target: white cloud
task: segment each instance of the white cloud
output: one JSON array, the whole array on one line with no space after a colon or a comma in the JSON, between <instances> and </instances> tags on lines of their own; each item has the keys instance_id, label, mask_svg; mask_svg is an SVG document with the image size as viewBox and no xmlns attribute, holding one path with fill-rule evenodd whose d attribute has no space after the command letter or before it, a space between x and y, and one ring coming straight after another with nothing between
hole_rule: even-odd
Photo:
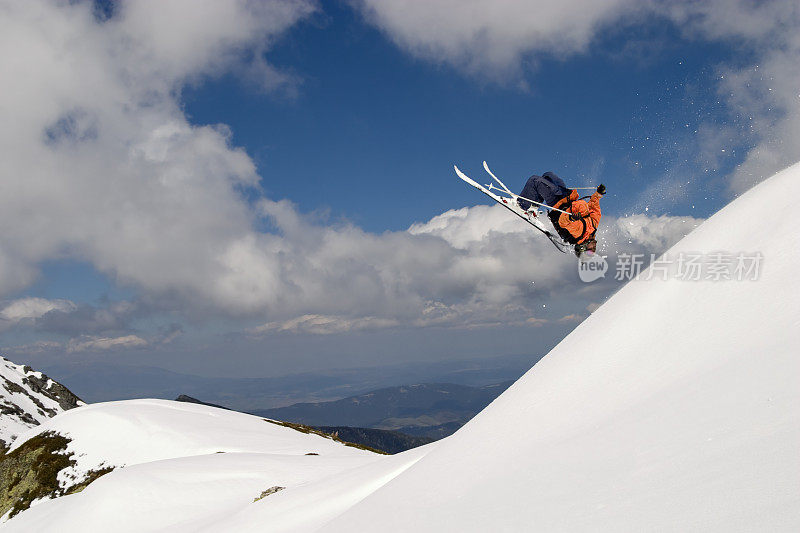
<instances>
[{"instance_id":1,"label":"white cloud","mask_svg":"<svg viewBox=\"0 0 800 533\"><path fill-rule=\"evenodd\" d=\"M145 347L149 344L147 340L136 335L128 335L117 337L101 337L85 336L70 340L66 345L66 349L67 353L94 351L105 351L120 350Z\"/></svg>"},{"instance_id":2,"label":"white cloud","mask_svg":"<svg viewBox=\"0 0 800 533\"><path fill-rule=\"evenodd\" d=\"M15 300L5 303L0 311L0 328L4 324L9 325L28 320L39 318L52 311L59 311L68 313L77 309L77 305L68 300L58 299L52 300L35 297L28 297Z\"/></svg>"},{"instance_id":3,"label":"white cloud","mask_svg":"<svg viewBox=\"0 0 800 533\"><path fill-rule=\"evenodd\" d=\"M549 321L545 319L541 319L533 317L526 319L525 323L530 326L535 327L541 327L549 323Z\"/></svg>"},{"instance_id":4,"label":"white cloud","mask_svg":"<svg viewBox=\"0 0 800 533\"><path fill-rule=\"evenodd\" d=\"M579 289L574 258L558 254L549 242L498 206L453 210L404 231L372 234L352 225L321 226L309 221L289 202L260 199L254 209L240 191L250 187L258 196L256 167L244 151L233 146L226 126L191 126L180 107L179 92L184 84L228 70L266 77L258 83L267 88L287 81L262 60L271 42L314 8L309 2L126 2L108 22L94 19L89 2L0 1L0 71L4 72L0 124L0 144L3 148L0 207L0 294L8 294L31 283L42 260L67 257L83 260L122 283L136 286L156 308L187 312L207 310L267 320L262 332L284 329L330 332L402 325L474 327L528 320L535 300ZM582 51L597 26L619 14L621 2L612 5L551 3L515 22L501 36L499 27L515 14L515 2L471 3L453 16L466 25L454 29L454 41L439 45L445 52L467 39L476 58L463 61L472 66L493 60L504 69L533 45ZM686 218L637 218L638 232L627 231L626 222L605 217L599 240L610 251L662 251L698 221ZM87 307L85 319L94 324L91 337L76 337L75 321L52 322L74 351L136 347L155 342L130 333L124 323L131 310L101 316ZM255 221L268 217L277 229L275 234L257 232ZM474 28L473 18L486 15L488 28ZM448 24L441 10L435 12L433 26ZM491 44L484 55L481 38Z\"/></svg>"},{"instance_id":5,"label":"white cloud","mask_svg":"<svg viewBox=\"0 0 800 533\"><path fill-rule=\"evenodd\" d=\"M730 94L729 100L743 121L751 122L749 128L758 143L748 153L744 161L733 174L730 188L735 192L740 193L778 171L800 160L800 20L797 21L790 43L762 54L758 66L745 69L725 69L726 81L720 90Z\"/></svg>"},{"instance_id":6,"label":"white cloud","mask_svg":"<svg viewBox=\"0 0 800 533\"><path fill-rule=\"evenodd\" d=\"M744 0L710 2L678 2L655 4L660 11L674 20L688 38L701 38L721 41L751 52L755 60L745 65L719 65L718 95L728 106L731 124L736 127L749 146L744 162L731 174L730 187L734 193L741 193L760 181L800 159L800 41L800 4L793 0L771 0L763 2ZM710 143L718 154L724 148L731 150L729 135L718 135L732 129L730 125L706 125L706 136L713 138Z\"/></svg>"},{"instance_id":7,"label":"white cloud","mask_svg":"<svg viewBox=\"0 0 800 533\"><path fill-rule=\"evenodd\" d=\"M84 334L71 337L65 341L51 340L41 340L19 345L2 347L3 352L22 354L45 354L54 355L68 353L95 352L106 352L110 353L129 350L136 348L151 347L156 348L172 343L183 334L182 328L175 323L157 333L149 336L131 333L120 335L98 335ZM83 328L89 331L93 328Z\"/></svg>"},{"instance_id":8,"label":"white cloud","mask_svg":"<svg viewBox=\"0 0 800 533\"><path fill-rule=\"evenodd\" d=\"M664 251L699 225L703 220L691 217L684 217L662 216L650 217L640 214L616 219L608 218L605 222L614 226L610 229L598 232L606 240L614 240L608 243L614 246L618 246L625 243L630 244L636 243L649 251Z\"/></svg>"},{"instance_id":9,"label":"white cloud","mask_svg":"<svg viewBox=\"0 0 800 533\"><path fill-rule=\"evenodd\" d=\"M250 330L250 334L257 335L285 332L297 333L326 334L344 333L397 326L398 322L394 320L371 317L350 318L335 316L313 315L309 314L280 322L269 322Z\"/></svg>"},{"instance_id":10,"label":"white cloud","mask_svg":"<svg viewBox=\"0 0 800 533\"><path fill-rule=\"evenodd\" d=\"M26 344L2 347L4 352L23 354L52 354L94 352L113 352L145 347L151 345L149 341L138 335L131 334L117 337L108 337L85 335L70 339L66 342L62 342L50 340L40 340Z\"/></svg>"},{"instance_id":11,"label":"white cloud","mask_svg":"<svg viewBox=\"0 0 800 533\"><path fill-rule=\"evenodd\" d=\"M383 30L396 44L416 56L435 61L448 63L473 73L488 71L489 76L508 76L516 74L526 60L536 60L535 54L547 54L558 57L565 57L585 50L604 25L636 11L637 2L632 0L578 1L549 0L534 2L523 0L430 0L409 3L403 0L356 0L352 3L359 8L367 20Z\"/></svg>"},{"instance_id":12,"label":"white cloud","mask_svg":"<svg viewBox=\"0 0 800 533\"><path fill-rule=\"evenodd\" d=\"M585 288L578 279L575 256L559 253L547 239L497 205L451 210L424 223L415 224L407 231L372 235L352 226L327 227L315 225L296 213L287 202L265 202L262 208L282 231L281 237L262 238L263 257L243 262L256 280L272 274L275 283L262 288L252 283L248 304L268 311L273 316L286 316L261 326L257 332L324 330L328 332L394 326L435 327L459 327L523 323L537 305L556 294L567 299ZM661 253L702 221L691 217L638 217L623 220L608 216L603 219L598 237L602 251L613 257L620 252Z\"/></svg>"},{"instance_id":13,"label":"white cloud","mask_svg":"<svg viewBox=\"0 0 800 533\"><path fill-rule=\"evenodd\" d=\"M261 52L286 29L313 10L311 2L181 1L123 3L112 18L102 23L92 16L92 2L0 1L0 70L3 74L0 114L0 144L3 148L3 165L0 174L4 188L0 200L0 294L20 289L32 282L40 261L67 256L87 261L113 278L159 293L193 294L223 306L244 294L221 293L212 281L235 274L238 265L229 262L243 243L254 245L252 223L255 216L239 191L258 183L254 165L245 152L230 145L230 133L225 126L193 126L188 123L178 99L182 85L206 75L219 74L228 69L275 74L264 66ZM272 80L262 79L260 85L272 85Z\"/></svg>"}]
</instances>

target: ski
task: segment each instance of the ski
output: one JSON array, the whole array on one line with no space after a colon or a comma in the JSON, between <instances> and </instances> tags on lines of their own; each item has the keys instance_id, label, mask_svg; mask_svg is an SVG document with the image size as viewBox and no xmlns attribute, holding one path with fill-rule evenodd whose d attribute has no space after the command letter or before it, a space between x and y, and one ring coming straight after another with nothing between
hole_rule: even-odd
<instances>
[{"instance_id":1,"label":"ski","mask_svg":"<svg viewBox=\"0 0 800 533\"><path fill-rule=\"evenodd\" d=\"M484 161L484 165L487 171L502 187L502 189L496 187L492 185L483 186L473 180L461 171L458 167L454 165L454 169L459 178L471 186L477 189L527 222L545 235L561 253L566 253L570 250L571 246L563 242L559 237L548 230L533 212L529 211L525 211L518 205L517 200L518 196L510 191L488 168ZM491 189L495 189L500 190L509 196L503 196L493 193Z\"/></svg>"},{"instance_id":2,"label":"ski","mask_svg":"<svg viewBox=\"0 0 800 533\"><path fill-rule=\"evenodd\" d=\"M505 185L494 173L490 170L486 161L483 161L483 166L486 172L496 181L500 184L504 191L510 195L515 196Z\"/></svg>"}]
</instances>

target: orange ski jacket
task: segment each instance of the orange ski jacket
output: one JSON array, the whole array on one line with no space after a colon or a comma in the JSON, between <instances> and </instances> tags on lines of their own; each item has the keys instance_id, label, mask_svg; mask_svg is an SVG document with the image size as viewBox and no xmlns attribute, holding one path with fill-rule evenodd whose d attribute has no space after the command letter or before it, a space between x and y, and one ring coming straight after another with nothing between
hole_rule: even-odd
<instances>
[{"instance_id":1,"label":"orange ski jacket","mask_svg":"<svg viewBox=\"0 0 800 533\"><path fill-rule=\"evenodd\" d=\"M582 217L578 220L570 220L570 215L565 213L561 213L558 219L558 224L568 232L575 240L579 244L589 239L596 232L601 216L601 210L599 202L601 195L597 192L593 193L588 203L584 200L580 200L577 190L572 190L569 196L563 198L556 203L553 207L567 212L576 214Z\"/></svg>"}]
</instances>

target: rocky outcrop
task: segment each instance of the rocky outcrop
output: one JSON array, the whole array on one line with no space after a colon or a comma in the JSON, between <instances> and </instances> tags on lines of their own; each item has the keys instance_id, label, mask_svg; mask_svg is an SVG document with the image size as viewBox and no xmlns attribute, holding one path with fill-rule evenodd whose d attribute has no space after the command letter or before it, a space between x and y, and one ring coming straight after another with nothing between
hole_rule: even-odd
<instances>
[{"instance_id":1,"label":"rocky outcrop","mask_svg":"<svg viewBox=\"0 0 800 533\"><path fill-rule=\"evenodd\" d=\"M17 436L27 430L60 413L85 404L66 387L40 372L33 370L28 366L18 365L0 356L0 447L7 449Z\"/></svg>"},{"instance_id":2,"label":"rocky outcrop","mask_svg":"<svg viewBox=\"0 0 800 533\"><path fill-rule=\"evenodd\" d=\"M59 473L68 467L75 466L75 461L67 450L70 439L53 432L44 432L30 439L14 450L0 456L0 517L8 514L9 518L30 507L32 502L39 499L57 497L78 492L103 475L110 472L113 468L103 468L89 472L77 483L67 483L59 480Z\"/></svg>"}]
</instances>

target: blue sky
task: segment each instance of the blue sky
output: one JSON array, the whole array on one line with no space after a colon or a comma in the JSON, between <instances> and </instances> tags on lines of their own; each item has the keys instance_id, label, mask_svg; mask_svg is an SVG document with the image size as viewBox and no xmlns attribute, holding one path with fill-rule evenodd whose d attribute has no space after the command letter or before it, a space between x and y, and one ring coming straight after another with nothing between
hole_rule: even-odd
<instances>
[{"instance_id":1,"label":"blue sky","mask_svg":"<svg viewBox=\"0 0 800 533\"><path fill-rule=\"evenodd\" d=\"M612 191L603 204L610 212L623 213L630 211L630 201L677 163L668 147L690 139L700 120L724 120L726 110L715 102L715 65L731 58L732 50L717 44L680 41L674 28L663 29L663 20L638 30L662 47L640 60L633 51L623 52L629 35L619 31L606 38L594 52L568 61L545 58L537 69L523 74L527 89L520 89L517 82L464 76L454 69L410 58L347 6L332 1L323 12L298 25L267 55L274 64L287 67L303 79L293 99L255 92L232 75L184 91L185 110L196 124L226 123L232 127L234 143L245 147L259 166L267 195L293 200L304 211L330 209L332 216L344 216L370 231L399 230L449 209L484 201L453 178L452 163L479 174L484 158L519 188L529 174L553 170L577 186L605 181ZM710 215L729 199L713 186L707 188L702 162L689 165L687 179L713 194L709 200L695 197L673 204L666 199L655 207L660 213Z\"/></svg>"},{"instance_id":2,"label":"blue sky","mask_svg":"<svg viewBox=\"0 0 800 533\"><path fill-rule=\"evenodd\" d=\"M454 177L453 163L482 182L484 158L511 188L521 188L528 175L553 170L572 186L607 184L600 244L612 260L620 253L658 254L751 185L800 158L798 8L791 1L773 0L757 10L749 3L555 2L455 3L445 0L408 5L398 1L219 3L129 3L99 18L88 1L62 4L39 0L7 8L3 64L9 80L0 138L8 160L2 171L5 234L0 240L0 347L11 359L35 365L101 360L160 366L211 375L268 375L359 365L546 352L622 284L609 278L587 286L577 279L574 259L558 255L549 244Z\"/></svg>"}]
</instances>

